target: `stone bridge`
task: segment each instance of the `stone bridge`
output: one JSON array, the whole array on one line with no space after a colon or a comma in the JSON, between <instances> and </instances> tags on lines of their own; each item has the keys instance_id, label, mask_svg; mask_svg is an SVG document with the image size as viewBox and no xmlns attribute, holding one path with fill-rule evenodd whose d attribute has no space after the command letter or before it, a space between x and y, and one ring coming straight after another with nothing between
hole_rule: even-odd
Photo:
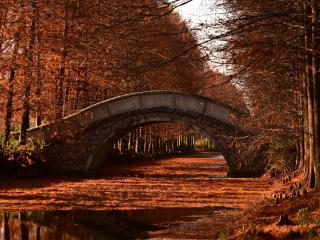
<instances>
[{"instance_id":1,"label":"stone bridge","mask_svg":"<svg viewBox=\"0 0 320 240\"><path fill-rule=\"evenodd\" d=\"M229 174L241 172L245 173L249 171L248 167L241 166L238 161L233 138L246 135L244 131L234 123L236 118L243 116L244 114L228 106L208 98L192 94L164 91L151 91L125 95L104 101L91 106L75 114L69 116L55 123L42 126L28 130L28 138L34 142L39 142L43 140L50 144L46 151L46 155L48 166L53 173L68 172L79 172L86 173L93 172L101 167L105 160L108 153L117 139L118 139L134 129L144 125L152 123L167 122L183 124L194 128L202 132L219 147L227 162L229 169Z\"/></svg>"}]
</instances>

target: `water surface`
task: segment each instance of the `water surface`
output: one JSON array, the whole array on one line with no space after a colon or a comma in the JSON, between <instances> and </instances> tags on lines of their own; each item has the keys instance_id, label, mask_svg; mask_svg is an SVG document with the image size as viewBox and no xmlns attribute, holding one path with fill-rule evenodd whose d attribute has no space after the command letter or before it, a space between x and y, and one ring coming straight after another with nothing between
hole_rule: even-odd
<instances>
[{"instance_id":1,"label":"water surface","mask_svg":"<svg viewBox=\"0 0 320 240\"><path fill-rule=\"evenodd\" d=\"M245 179L226 178L227 167L224 160L218 156L212 156L208 155L150 161L143 161L139 163L113 166L105 169L105 175L94 178L72 177L60 177L33 179L2 180L0 190L1 227L0 240L41 239L157 239L215 239L220 230L221 225L227 223L232 224L241 214L246 205L268 194L269 182L260 178L255 179L251 178Z\"/></svg>"},{"instance_id":2,"label":"water surface","mask_svg":"<svg viewBox=\"0 0 320 240\"><path fill-rule=\"evenodd\" d=\"M79 211L39 211L17 212L1 212L1 220L0 239L9 240L37 240L62 239L66 240L77 239L142 239L151 237L149 232L164 230L170 226L170 228L178 228L180 222L192 222L200 218L205 215L210 215L220 208L209 207L203 208L166 208L146 209L122 211L91 211L87 210Z\"/></svg>"}]
</instances>

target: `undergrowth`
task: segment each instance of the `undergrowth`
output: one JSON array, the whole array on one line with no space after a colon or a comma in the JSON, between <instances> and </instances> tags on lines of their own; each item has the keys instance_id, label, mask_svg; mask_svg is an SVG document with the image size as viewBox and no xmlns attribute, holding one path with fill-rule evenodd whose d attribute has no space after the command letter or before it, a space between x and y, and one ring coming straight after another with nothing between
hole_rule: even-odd
<instances>
[{"instance_id":1,"label":"undergrowth","mask_svg":"<svg viewBox=\"0 0 320 240\"><path fill-rule=\"evenodd\" d=\"M30 141L26 145L21 145L18 139L11 137L6 142L4 136L0 134L0 172L1 170L0 178L24 177L26 176L28 177L42 175L43 172L45 172L45 159L43 153L48 144L43 141L38 144L35 144Z\"/></svg>"},{"instance_id":2,"label":"undergrowth","mask_svg":"<svg viewBox=\"0 0 320 240\"><path fill-rule=\"evenodd\" d=\"M272 173L272 177L278 177L281 175L286 175L294 170L295 166L295 162L297 153L296 148L296 140L293 136L282 134L283 135L278 135L272 138L269 143L266 155L267 163L268 161L267 170Z\"/></svg>"}]
</instances>

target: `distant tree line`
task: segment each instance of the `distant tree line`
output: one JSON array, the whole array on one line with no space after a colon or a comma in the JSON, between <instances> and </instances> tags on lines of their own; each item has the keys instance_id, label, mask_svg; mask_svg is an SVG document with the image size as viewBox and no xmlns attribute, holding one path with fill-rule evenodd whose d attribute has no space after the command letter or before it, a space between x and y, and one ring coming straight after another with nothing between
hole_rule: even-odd
<instances>
[{"instance_id":1,"label":"distant tree line","mask_svg":"<svg viewBox=\"0 0 320 240\"><path fill-rule=\"evenodd\" d=\"M191 129L185 126L172 123L158 123L140 127L117 140L113 149L113 157L116 159L121 157L121 160L130 159L150 159L159 157L183 155L195 153L198 151L218 151L217 147L203 134L192 128Z\"/></svg>"}]
</instances>

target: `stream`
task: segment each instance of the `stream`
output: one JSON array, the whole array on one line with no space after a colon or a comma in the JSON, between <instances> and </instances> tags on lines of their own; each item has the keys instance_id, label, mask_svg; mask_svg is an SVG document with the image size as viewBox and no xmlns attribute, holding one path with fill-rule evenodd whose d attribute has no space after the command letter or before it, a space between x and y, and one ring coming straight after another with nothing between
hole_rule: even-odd
<instances>
[{"instance_id":1,"label":"stream","mask_svg":"<svg viewBox=\"0 0 320 240\"><path fill-rule=\"evenodd\" d=\"M143 161L132 164L117 165L105 168L103 176L94 178L72 177L59 177L27 179L1 180L0 197L0 240L51 240L59 239L63 240L84 239L217 239L220 233L222 224L232 224L237 218L241 217L241 211L251 203L268 195L270 186L267 179L259 178L226 178L227 167L222 155L203 154L194 156L150 161Z\"/></svg>"}]
</instances>

